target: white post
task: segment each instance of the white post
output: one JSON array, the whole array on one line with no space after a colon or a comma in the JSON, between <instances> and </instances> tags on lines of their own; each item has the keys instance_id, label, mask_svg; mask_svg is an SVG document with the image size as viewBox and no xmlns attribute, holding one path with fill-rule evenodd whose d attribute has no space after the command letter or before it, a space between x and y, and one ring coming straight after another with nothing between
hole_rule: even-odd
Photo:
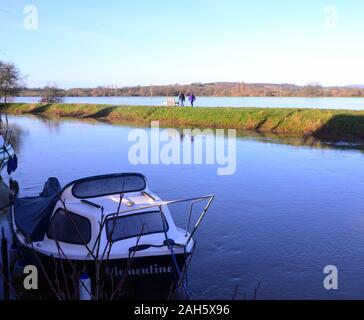
<instances>
[{"instance_id":1,"label":"white post","mask_svg":"<svg viewBox=\"0 0 364 320\"><path fill-rule=\"evenodd\" d=\"M87 300L91 300L91 280L88 274L87 273L83 273L80 277L79 290L79 299L82 300L86 301Z\"/></svg>"}]
</instances>

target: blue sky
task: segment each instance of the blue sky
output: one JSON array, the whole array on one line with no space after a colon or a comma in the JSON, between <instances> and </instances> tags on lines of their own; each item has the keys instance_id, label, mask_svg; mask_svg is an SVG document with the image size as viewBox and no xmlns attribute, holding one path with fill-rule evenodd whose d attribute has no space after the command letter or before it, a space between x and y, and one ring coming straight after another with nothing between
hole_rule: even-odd
<instances>
[{"instance_id":1,"label":"blue sky","mask_svg":"<svg viewBox=\"0 0 364 320\"><path fill-rule=\"evenodd\" d=\"M51 82L63 87L110 85L119 86L224 81L264 82L305 84L311 82L319 82L326 85L364 84L364 1L344 0L327 1L315 0L298 1L190 0L139 0L127 1L117 0L99 1L64 0L60 1L38 0L0 0L0 60L13 61L28 77L27 86L41 86ZM38 28L34 29L24 29L24 20L30 15L24 13L25 5L33 4L37 10Z\"/></svg>"}]
</instances>

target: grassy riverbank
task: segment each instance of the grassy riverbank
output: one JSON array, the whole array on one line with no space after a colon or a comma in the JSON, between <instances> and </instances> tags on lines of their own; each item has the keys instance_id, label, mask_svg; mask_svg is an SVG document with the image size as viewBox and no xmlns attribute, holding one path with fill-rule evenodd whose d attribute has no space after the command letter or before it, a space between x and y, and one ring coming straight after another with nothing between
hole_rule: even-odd
<instances>
[{"instance_id":1,"label":"grassy riverbank","mask_svg":"<svg viewBox=\"0 0 364 320\"><path fill-rule=\"evenodd\" d=\"M83 118L91 118L116 123L135 122L148 124L151 120L159 120L162 125L169 125L177 127L223 128L242 130L250 130L305 137L311 136L327 140L364 141L364 111L304 109L256 108L207 108L131 106L119 106L84 104L30 104L14 103L7 106L6 112L10 114L40 114L52 116Z\"/></svg>"}]
</instances>

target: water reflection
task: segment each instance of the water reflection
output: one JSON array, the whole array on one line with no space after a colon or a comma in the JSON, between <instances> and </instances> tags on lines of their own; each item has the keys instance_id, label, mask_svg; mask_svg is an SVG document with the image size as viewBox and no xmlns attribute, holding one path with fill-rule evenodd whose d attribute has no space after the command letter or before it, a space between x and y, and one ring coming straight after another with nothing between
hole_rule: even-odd
<instances>
[{"instance_id":1,"label":"water reflection","mask_svg":"<svg viewBox=\"0 0 364 320\"><path fill-rule=\"evenodd\" d=\"M256 131L251 131L237 130L237 138L250 139L264 143L283 144L298 147L307 147L321 149L354 150L360 150L364 152L364 143L331 142L322 140L311 136L304 137L290 136L274 133L267 133ZM24 116L42 122L50 133L58 133L64 123L84 123L96 125L101 124L107 124L114 127L142 128L146 128L146 124L144 123L127 122L127 121L115 123L110 120L105 119L81 118L76 119L67 117L59 117L43 115L36 115L35 114ZM176 138L175 134L176 130L179 135L180 142L183 142L187 137L192 143L199 134L197 131L192 134L185 135L184 131L185 127L169 129L170 137ZM17 144L21 137L27 134L21 127L15 124L12 124L16 133L14 137L14 143ZM168 125L159 124L161 129L168 129ZM200 134L206 135L202 131Z\"/></svg>"},{"instance_id":2,"label":"water reflection","mask_svg":"<svg viewBox=\"0 0 364 320\"><path fill-rule=\"evenodd\" d=\"M9 140L13 147L16 153L20 151L22 147L22 144L23 138L27 133L22 127L17 124L13 123L9 123L8 128L9 132L10 132L9 136Z\"/></svg>"},{"instance_id":3,"label":"water reflection","mask_svg":"<svg viewBox=\"0 0 364 320\"><path fill-rule=\"evenodd\" d=\"M38 114L40 115L33 116L36 118L40 120L49 131L51 133L58 133L60 128L60 123L59 119L52 117L47 117L49 116Z\"/></svg>"},{"instance_id":4,"label":"water reflection","mask_svg":"<svg viewBox=\"0 0 364 320\"><path fill-rule=\"evenodd\" d=\"M0 177L0 214L6 214L8 211L8 206L10 203L10 189L8 185L4 182L4 178L2 177Z\"/></svg>"}]
</instances>

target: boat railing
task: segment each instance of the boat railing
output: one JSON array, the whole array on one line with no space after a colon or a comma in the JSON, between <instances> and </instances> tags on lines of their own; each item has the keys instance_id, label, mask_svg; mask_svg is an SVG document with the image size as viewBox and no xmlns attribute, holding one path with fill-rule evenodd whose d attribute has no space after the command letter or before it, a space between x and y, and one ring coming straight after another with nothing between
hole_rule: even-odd
<instances>
[{"instance_id":1,"label":"boat railing","mask_svg":"<svg viewBox=\"0 0 364 320\"><path fill-rule=\"evenodd\" d=\"M210 207L213 200L214 200L215 194L210 195L176 200L164 201L159 201L153 204L148 205L144 206L140 206L126 210L120 211L116 213L106 215L105 222L110 218L115 218L121 215L128 214L135 212L139 212L143 210L154 208L158 208L164 218L163 206L166 206L174 204L190 202L188 213L188 217L185 236L189 235L188 239L186 242L186 246L188 245L201 223L205 215ZM192 214L194 205L203 201L207 201L195 224L191 231L189 231L190 227Z\"/></svg>"}]
</instances>

